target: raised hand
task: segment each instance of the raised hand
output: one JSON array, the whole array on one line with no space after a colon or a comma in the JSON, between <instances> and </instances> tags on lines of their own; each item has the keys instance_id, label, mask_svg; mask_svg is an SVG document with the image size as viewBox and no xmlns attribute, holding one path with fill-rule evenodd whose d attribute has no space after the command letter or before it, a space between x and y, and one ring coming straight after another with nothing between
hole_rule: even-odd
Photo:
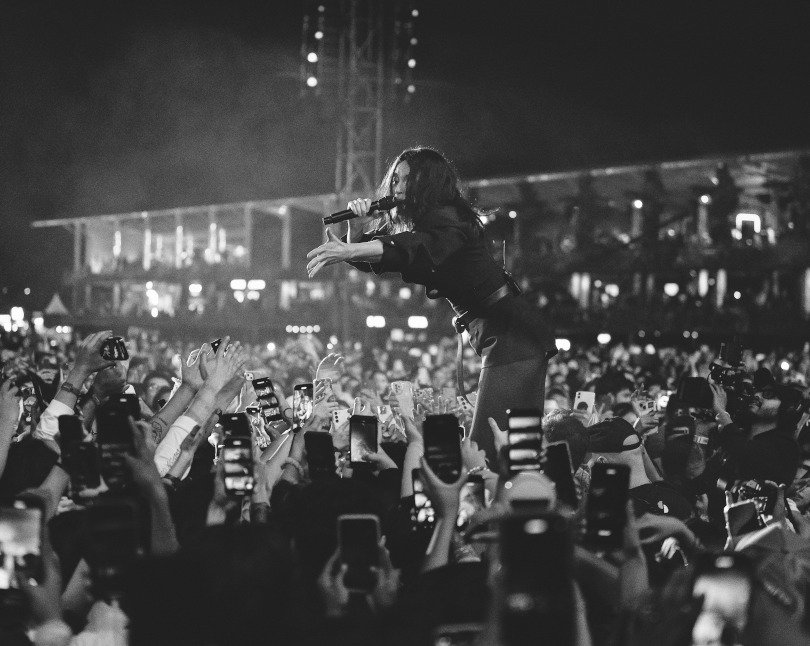
<instances>
[{"instance_id":1,"label":"raised hand","mask_svg":"<svg viewBox=\"0 0 810 646\"><path fill-rule=\"evenodd\" d=\"M181 383L190 387L196 392L202 387L205 377L201 372L202 362L200 349L195 349L189 355L185 361L180 360L181 372ZM181 360L183 358L178 355Z\"/></svg>"},{"instance_id":2,"label":"raised hand","mask_svg":"<svg viewBox=\"0 0 810 646\"><path fill-rule=\"evenodd\" d=\"M342 242L339 237L327 228L327 242L312 250L306 255L309 260L307 267L307 271L309 278L314 277L322 268L348 260L352 258L352 248L350 243Z\"/></svg>"},{"instance_id":3,"label":"raised hand","mask_svg":"<svg viewBox=\"0 0 810 646\"><path fill-rule=\"evenodd\" d=\"M208 375L205 384L217 390L221 389L237 375L241 372L248 360L248 356L239 342L230 343L230 336L225 336L216 352L211 356L209 344L204 344L201 354L202 362ZM241 381L238 385L241 389Z\"/></svg>"},{"instance_id":4,"label":"raised hand","mask_svg":"<svg viewBox=\"0 0 810 646\"><path fill-rule=\"evenodd\" d=\"M458 513L460 492L467 479L467 472L462 470L457 481L453 483L445 483L432 471L426 459L422 457L420 461L426 492L436 512L437 518L455 518Z\"/></svg>"},{"instance_id":5,"label":"raised hand","mask_svg":"<svg viewBox=\"0 0 810 646\"><path fill-rule=\"evenodd\" d=\"M484 450L479 450L476 442L471 440L470 437L465 437L461 444L461 452L462 464L467 471L479 467L486 468L486 454Z\"/></svg>"},{"instance_id":6,"label":"raised hand","mask_svg":"<svg viewBox=\"0 0 810 646\"><path fill-rule=\"evenodd\" d=\"M370 596L371 605L375 610L379 610L389 608L396 602L400 585L400 571L393 567L388 550L385 546L385 537L380 542L378 549L378 558L379 566L371 568L376 578L375 586Z\"/></svg>"},{"instance_id":7,"label":"raised hand","mask_svg":"<svg viewBox=\"0 0 810 646\"><path fill-rule=\"evenodd\" d=\"M339 548L337 548L325 565L317 581L320 594L324 603L327 617L333 618L342 617L346 612L350 594L345 585L344 580L348 567L345 563L340 564Z\"/></svg>"},{"instance_id":8,"label":"raised hand","mask_svg":"<svg viewBox=\"0 0 810 646\"><path fill-rule=\"evenodd\" d=\"M21 398L19 390L14 384L12 379L8 379L0 385L0 438L12 435L16 431L17 423L20 413L19 403Z\"/></svg>"},{"instance_id":9,"label":"raised hand","mask_svg":"<svg viewBox=\"0 0 810 646\"><path fill-rule=\"evenodd\" d=\"M82 380L91 374L105 368L116 365L114 361L104 359L101 355L101 348L105 340L113 335L111 330L105 330L93 333L79 343L71 376L74 372L83 377ZM80 387L81 383L75 383L75 387Z\"/></svg>"}]
</instances>

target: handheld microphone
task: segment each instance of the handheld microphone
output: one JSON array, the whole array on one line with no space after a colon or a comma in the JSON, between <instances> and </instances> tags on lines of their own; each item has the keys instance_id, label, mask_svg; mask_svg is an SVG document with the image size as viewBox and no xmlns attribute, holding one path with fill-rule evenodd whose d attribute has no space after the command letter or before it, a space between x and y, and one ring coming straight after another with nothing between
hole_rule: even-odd
<instances>
[{"instance_id":1,"label":"handheld microphone","mask_svg":"<svg viewBox=\"0 0 810 646\"><path fill-rule=\"evenodd\" d=\"M388 211L403 202L394 196L386 196L375 201L371 202L369 213L373 211ZM334 224L355 218L358 216L349 209L345 209L322 218L324 225Z\"/></svg>"}]
</instances>

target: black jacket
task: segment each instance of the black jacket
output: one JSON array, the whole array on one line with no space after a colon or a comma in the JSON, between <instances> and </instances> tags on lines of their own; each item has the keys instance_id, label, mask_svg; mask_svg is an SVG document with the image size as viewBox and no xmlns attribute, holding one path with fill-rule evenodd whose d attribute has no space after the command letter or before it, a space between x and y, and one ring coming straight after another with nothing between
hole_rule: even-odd
<instances>
[{"instance_id":1,"label":"black jacket","mask_svg":"<svg viewBox=\"0 0 810 646\"><path fill-rule=\"evenodd\" d=\"M348 263L362 271L378 274L392 272L400 273L404 281L425 286L429 298L445 297L456 309L469 310L506 283L503 269L493 259L486 246L485 239L481 236L473 223L462 221L455 206L446 206L431 212L411 231L387 235L384 228L363 235L358 243L378 239L383 243L382 259L378 263L354 262Z\"/></svg>"}]
</instances>

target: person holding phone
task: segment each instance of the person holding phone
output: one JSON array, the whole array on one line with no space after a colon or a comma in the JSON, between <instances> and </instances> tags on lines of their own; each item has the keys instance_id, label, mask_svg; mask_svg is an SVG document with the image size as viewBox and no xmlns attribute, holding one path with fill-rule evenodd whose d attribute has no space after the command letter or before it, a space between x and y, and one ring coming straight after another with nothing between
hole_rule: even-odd
<instances>
[{"instance_id":1,"label":"person holding phone","mask_svg":"<svg viewBox=\"0 0 810 646\"><path fill-rule=\"evenodd\" d=\"M557 352L553 330L538 309L525 298L519 298L520 289L510 274L497 264L490 254L480 217L484 215L460 193L457 173L449 161L440 153L428 146L404 150L390 166L378 192L379 197L394 196L399 204L387 214L371 211L371 199L355 199L348 206L356 217L349 220L347 236L340 238L328 229L328 241L309 252L307 269L310 279L328 266L345 261L361 271L375 273L398 272L406 282L425 286L429 298L446 298L455 312L454 325L458 333L469 332L471 345L482 359L476 408L472 424L472 437L494 462L496 456L493 439L487 419L493 416L503 427L506 408L542 408L547 361Z\"/></svg>"}]
</instances>

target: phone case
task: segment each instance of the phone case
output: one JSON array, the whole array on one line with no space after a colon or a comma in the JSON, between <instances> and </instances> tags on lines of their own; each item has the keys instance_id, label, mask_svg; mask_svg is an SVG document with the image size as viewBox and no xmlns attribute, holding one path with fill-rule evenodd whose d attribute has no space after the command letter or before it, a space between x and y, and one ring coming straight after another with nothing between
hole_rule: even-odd
<instances>
[{"instance_id":1,"label":"phone case","mask_svg":"<svg viewBox=\"0 0 810 646\"><path fill-rule=\"evenodd\" d=\"M396 396L402 415L413 419L414 411L414 400L413 387L411 383L406 381L396 381L391 383L392 391Z\"/></svg>"},{"instance_id":2,"label":"phone case","mask_svg":"<svg viewBox=\"0 0 810 646\"><path fill-rule=\"evenodd\" d=\"M594 412L595 400L595 393L586 391L578 391L575 396L573 408L575 412L581 412L589 415Z\"/></svg>"}]
</instances>

